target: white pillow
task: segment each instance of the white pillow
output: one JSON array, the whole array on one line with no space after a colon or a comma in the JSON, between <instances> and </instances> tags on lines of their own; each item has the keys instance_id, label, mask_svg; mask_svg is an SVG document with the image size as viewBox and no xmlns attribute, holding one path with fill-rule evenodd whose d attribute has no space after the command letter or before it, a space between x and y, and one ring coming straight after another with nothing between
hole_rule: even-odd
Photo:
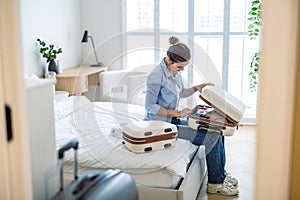
<instances>
[{"instance_id":1,"label":"white pillow","mask_svg":"<svg viewBox=\"0 0 300 200\"><path fill-rule=\"evenodd\" d=\"M54 105L55 121L57 121L80 109L81 108L85 105L90 103L91 101L87 98L84 96L71 96L59 101L54 101Z\"/></svg>"}]
</instances>

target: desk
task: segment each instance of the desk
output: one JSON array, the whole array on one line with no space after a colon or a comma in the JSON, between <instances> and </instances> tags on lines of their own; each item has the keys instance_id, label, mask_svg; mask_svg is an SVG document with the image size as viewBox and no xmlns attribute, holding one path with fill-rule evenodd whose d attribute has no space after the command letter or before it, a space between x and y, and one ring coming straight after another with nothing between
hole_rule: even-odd
<instances>
[{"instance_id":1,"label":"desk","mask_svg":"<svg viewBox=\"0 0 300 200\"><path fill-rule=\"evenodd\" d=\"M56 75L57 83L55 87L56 90L59 90L68 91L70 95L76 95L81 94L88 91L88 85L99 85L100 83L100 78L99 74L104 71L105 71L109 70L107 66L94 67L86 66L75 66L77 67L73 67L66 69L64 69L62 73Z\"/></svg>"}]
</instances>

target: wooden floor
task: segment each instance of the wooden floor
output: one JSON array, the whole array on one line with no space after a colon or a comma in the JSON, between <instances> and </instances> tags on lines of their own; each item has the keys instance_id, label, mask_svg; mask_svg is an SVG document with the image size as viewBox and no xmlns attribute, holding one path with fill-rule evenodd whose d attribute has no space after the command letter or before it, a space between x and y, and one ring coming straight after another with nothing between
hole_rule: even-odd
<instances>
[{"instance_id":1,"label":"wooden floor","mask_svg":"<svg viewBox=\"0 0 300 200\"><path fill-rule=\"evenodd\" d=\"M206 179L198 194L197 200L224 200L228 199L233 200L254 200L254 183L255 169L256 143L255 126L241 126L238 130L234 135L229 137L225 137L226 159L226 171L230 173L239 180L239 195L230 197L222 196L224 195L208 194L206 192L206 187L207 181Z\"/></svg>"}]
</instances>

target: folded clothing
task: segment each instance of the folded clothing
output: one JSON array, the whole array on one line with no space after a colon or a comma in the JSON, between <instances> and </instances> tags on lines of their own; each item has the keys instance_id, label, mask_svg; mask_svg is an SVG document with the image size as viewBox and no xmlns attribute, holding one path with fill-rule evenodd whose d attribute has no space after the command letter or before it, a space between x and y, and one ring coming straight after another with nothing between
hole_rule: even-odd
<instances>
[{"instance_id":1,"label":"folded clothing","mask_svg":"<svg viewBox=\"0 0 300 200\"><path fill-rule=\"evenodd\" d=\"M211 120L216 121L222 122L226 121L225 117L219 113L215 110L211 110L213 111L210 111L205 114L205 117Z\"/></svg>"}]
</instances>

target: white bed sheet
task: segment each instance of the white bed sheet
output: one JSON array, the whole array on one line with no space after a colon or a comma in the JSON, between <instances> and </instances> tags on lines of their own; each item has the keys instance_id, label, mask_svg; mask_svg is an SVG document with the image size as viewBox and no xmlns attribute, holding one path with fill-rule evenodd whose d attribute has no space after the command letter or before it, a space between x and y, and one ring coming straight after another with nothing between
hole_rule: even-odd
<instances>
[{"instance_id":1,"label":"white bed sheet","mask_svg":"<svg viewBox=\"0 0 300 200\"><path fill-rule=\"evenodd\" d=\"M57 148L64 144L73 138L77 138L80 144L78 154L78 158L79 168L87 168L100 169L117 168L129 173L139 176L144 173L148 174L165 171L175 176L184 178L186 174L187 166L197 148L198 147L185 140L178 139L174 148L138 154L131 152L123 145L121 140L111 134L111 129L122 123L130 122L130 120L142 120L145 112L143 106L120 103L102 102L93 102L83 104L75 109L67 115L56 121L56 136ZM65 159L66 164L73 164L73 156L72 152L67 152Z\"/></svg>"}]
</instances>

